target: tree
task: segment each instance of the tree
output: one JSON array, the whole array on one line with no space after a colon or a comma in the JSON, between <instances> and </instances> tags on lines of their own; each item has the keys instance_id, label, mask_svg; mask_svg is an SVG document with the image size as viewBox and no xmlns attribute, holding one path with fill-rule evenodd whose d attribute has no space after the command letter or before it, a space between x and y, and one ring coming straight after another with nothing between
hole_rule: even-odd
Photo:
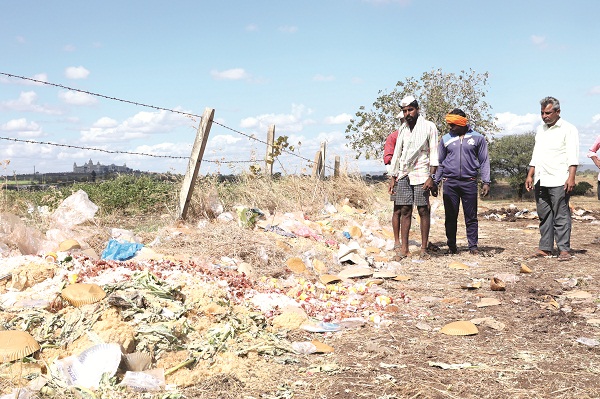
<instances>
[{"instance_id":1,"label":"tree","mask_svg":"<svg viewBox=\"0 0 600 399\"><path fill-rule=\"evenodd\" d=\"M535 142L535 132L531 131L524 134L516 134L504 136L491 141L489 148L490 166L493 178L503 177L507 179L511 187L517 191L517 196L521 201L525 188L525 181Z\"/></svg>"},{"instance_id":2,"label":"tree","mask_svg":"<svg viewBox=\"0 0 600 399\"><path fill-rule=\"evenodd\" d=\"M379 90L379 96L373 104L373 110L367 111L365 106L361 106L356 114L356 118L351 120L345 131L350 147L357 152L356 159L362 155L367 159L381 157L383 145L388 134L397 129L399 122L397 115L401 113L400 100L408 95L412 95L418 100L421 114L434 123L441 132L448 132L448 127L445 121L445 115L454 108L461 108L468 116L470 125L477 131L490 137L500 130L495 123L495 118L490 114L491 106L485 101L488 73L478 74L472 70L468 72L462 71L457 75L453 73L445 73L440 69L424 72L419 80L410 77L403 81L397 82L396 87L389 93Z\"/></svg>"}]
</instances>

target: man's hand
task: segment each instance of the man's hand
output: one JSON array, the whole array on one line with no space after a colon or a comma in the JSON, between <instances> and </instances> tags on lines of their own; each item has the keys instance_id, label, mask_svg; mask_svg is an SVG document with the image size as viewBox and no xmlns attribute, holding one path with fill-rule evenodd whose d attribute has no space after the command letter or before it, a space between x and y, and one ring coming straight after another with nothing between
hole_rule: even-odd
<instances>
[{"instance_id":1,"label":"man's hand","mask_svg":"<svg viewBox=\"0 0 600 399\"><path fill-rule=\"evenodd\" d=\"M431 177L429 177L425 182L422 187L424 191L430 190L437 186L435 184L435 183Z\"/></svg>"},{"instance_id":2,"label":"man's hand","mask_svg":"<svg viewBox=\"0 0 600 399\"><path fill-rule=\"evenodd\" d=\"M388 189L388 193L391 195L395 194L394 193L394 188L396 180L397 179L393 176L392 175L389 181Z\"/></svg>"},{"instance_id":3,"label":"man's hand","mask_svg":"<svg viewBox=\"0 0 600 399\"><path fill-rule=\"evenodd\" d=\"M484 183L482 187L481 196L484 197L488 195L489 193L490 188L490 184L488 183Z\"/></svg>"},{"instance_id":4,"label":"man's hand","mask_svg":"<svg viewBox=\"0 0 600 399\"><path fill-rule=\"evenodd\" d=\"M528 175L525 182L525 187L527 191L531 191L533 188L533 177Z\"/></svg>"},{"instance_id":5,"label":"man's hand","mask_svg":"<svg viewBox=\"0 0 600 399\"><path fill-rule=\"evenodd\" d=\"M564 186L564 190L568 193L572 192L575 186L575 178L573 177L569 177L565 183Z\"/></svg>"}]
</instances>

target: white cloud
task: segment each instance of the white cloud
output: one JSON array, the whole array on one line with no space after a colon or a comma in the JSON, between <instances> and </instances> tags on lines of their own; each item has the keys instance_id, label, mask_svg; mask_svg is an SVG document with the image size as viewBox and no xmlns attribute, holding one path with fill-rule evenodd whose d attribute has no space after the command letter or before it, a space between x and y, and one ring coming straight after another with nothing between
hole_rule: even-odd
<instances>
[{"instance_id":1,"label":"white cloud","mask_svg":"<svg viewBox=\"0 0 600 399\"><path fill-rule=\"evenodd\" d=\"M239 142L244 139L243 138L242 136L224 135L216 135L210 138L210 145L213 146L231 145Z\"/></svg>"},{"instance_id":2,"label":"white cloud","mask_svg":"<svg viewBox=\"0 0 600 399\"><path fill-rule=\"evenodd\" d=\"M326 82L335 80L335 77L332 75L325 76L325 75L318 74L313 77L313 81Z\"/></svg>"},{"instance_id":3,"label":"white cloud","mask_svg":"<svg viewBox=\"0 0 600 399\"><path fill-rule=\"evenodd\" d=\"M111 118L105 117L99 119L93 124L91 128L81 131L81 141L87 143L95 143L118 142L136 139L143 139L155 134L163 134L173 131L175 128L189 124L189 120L180 114L176 114L162 110L154 112L140 112L120 123Z\"/></svg>"},{"instance_id":4,"label":"white cloud","mask_svg":"<svg viewBox=\"0 0 600 399\"><path fill-rule=\"evenodd\" d=\"M531 41L536 47L543 48L547 47L546 37L545 36L535 35L531 35L530 38Z\"/></svg>"},{"instance_id":5,"label":"white cloud","mask_svg":"<svg viewBox=\"0 0 600 399\"><path fill-rule=\"evenodd\" d=\"M214 79L221 80L238 80L249 79L250 75L242 68L235 68L222 71L215 70L211 71L211 75Z\"/></svg>"},{"instance_id":6,"label":"white cloud","mask_svg":"<svg viewBox=\"0 0 600 399\"><path fill-rule=\"evenodd\" d=\"M26 41L25 37L21 36L16 36L15 38L17 42L17 43L22 44L26 43Z\"/></svg>"},{"instance_id":7,"label":"white cloud","mask_svg":"<svg viewBox=\"0 0 600 399\"><path fill-rule=\"evenodd\" d=\"M80 92L72 91L61 91L58 95L59 99L68 104L75 105L92 105L98 103L97 99L93 96L89 94Z\"/></svg>"},{"instance_id":8,"label":"white cloud","mask_svg":"<svg viewBox=\"0 0 600 399\"><path fill-rule=\"evenodd\" d=\"M63 51L68 52L73 52L77 49L76 48L75 46L71 44L66 44L68 45L63 46Z\"/></svg>"},{"instance_id":9,"label":"white cloud","mask_svg":"<svg viewBox=\"0 0 600 399\"><path fill-rule=\"evenodd\" d=\"M18 99L0 102L0 110L4 110L24 112L35 112L40 113L58 115L62 113L57 109L53 108L43 105L35 104L38 98L37 94L33 91L28 91L26 92L21 92Z\"/></svg>"},{"instance_id":10,"label":"white cloud","mask_svg":"<svg viewBox=\"0 0 600 399\"><path fill-rule=\"evenodd\" d=\"M344 113L334 116L326 117L324 121L324 123L330 125L345 124L349 123L349 122L352 117L352 115L345 113Z\"/></svg>"},{"instance_id":11,"label":"white cloud","mask_svg":"<svg viewBox=\"0 0 600 399\"><path fill-rule=\"evenodd\" d=\"M280 26L279 29L280 32L291 34L295 33L298 31L298 27L296 26L289 26L285 25L287 26Z\"/></svg>"},{"instance_id":12,"label":"white cloud","mask_svg":"<svg viewBox=\"0 0 600 399\"><path fill-rule=\"evenodd\" d=\"M255 32L259 30L258 25L254 24L248 24L245 29L250 32Z\"/></svg>"},{"instance_id":13,"label":"white cloud","mask_svg":"<svg viewBox=\"0 0 600 399\"><path fill-rule=\"evenodd\" d=\"M590 89L588 93L588 94L593 95L600 95L600 84L599 86L595 86Z\"/></svg>"},{"instance_id":14,"label":"white cloud","mask_svg":"<svg viewBox=\"0 0 600 399\"><path fill-rule=\"evenodd\" d=\"M42 130L39 124L33 121L29 121L25 118L20 118L11 120L4 124L0 125L0 131L11 134L16 134L20 137L38 137L42 135Z\"/></svg>"},{"instance_id":15,"label":"white cloud","mask_svg":"<svg viewBox=\"0 0 600 399\"><path fill-rule=\"evenodd\" d=\"M270 125L274 124L276 129L276 136L280 131L281 135L289 135L288 132L298 132L302 131L305 125L316 123L311 119L305 119L306 116L310 115L313 111L303 105L299 105L293 104L291 114L265 114L254 117L243 118L240 123L240 127L246 129L251 129L256 133L260 135L264 132L265 136Z\"/></svg>"},{"instance_id":16,"label":"white cloud","mask_svg":"<svg viewBox=\"0 0 600 399\"><path fill-rule=\"evenodd\" d=\"M80 67L67 67L65 70L65 76L69 79L84 79L88 77L90 73L87 69L82 66L78 66Z\"/></svg>"},{"instance_id":17,"label":"white cloud","mask_svg":"<svg viewBox=\"0 0 600 399\"><path fill-rule=\"evenodd\" d=\"M501 128L501 132L496 136L501 136L515 134L520 134L535 130L541 122L541 119L539 115L530 113L523 115L519 115L508 112L498 113L495 115L497 119L497 125Z\"/></svg>"}]
</instances>

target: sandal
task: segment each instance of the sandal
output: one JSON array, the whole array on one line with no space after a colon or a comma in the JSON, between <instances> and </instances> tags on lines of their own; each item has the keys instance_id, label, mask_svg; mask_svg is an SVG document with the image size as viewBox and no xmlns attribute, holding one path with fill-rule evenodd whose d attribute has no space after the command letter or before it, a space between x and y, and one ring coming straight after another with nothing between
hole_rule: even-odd
<instances>
[{"instance_id":1,"label":"sandal","mask_svg":"<svg viewBox=\"0 0 600 399\"><path fill-rule=\"evenodd\" d=\"M552 253L550 251L540 250L542 249L538 249L529 257L532 258L541 258L548 257L552 256Z\"/></svg>"},{"instance_id":2,"label":"sandal","mask_svg":"<svg viewBox=\"0 0 600 399\"><path fill-rule=\"evenodd\" d=\"M408 256L408 255L400 253L401 252L396 252L394 256L389 260L392 261L399 262L403 259L407 258Z\"/></svg>"},{"instance_id":3,"label":"sandal","mask_svg":"<svg viewBox=\"0 0 600 399\"><path fill-rule=\"evenodd\" d=\"M568 261L572 259L572 256L567 252L561 252L558 257L558 261Z\"/></svg>"}]
</instances>

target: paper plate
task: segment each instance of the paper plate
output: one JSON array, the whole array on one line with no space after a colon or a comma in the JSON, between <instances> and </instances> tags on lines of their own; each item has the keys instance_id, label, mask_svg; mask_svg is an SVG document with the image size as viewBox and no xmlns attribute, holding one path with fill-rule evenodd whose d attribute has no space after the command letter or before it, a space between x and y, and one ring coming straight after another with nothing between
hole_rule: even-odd
<instances>
[{"instance_id":1,"label":"paper plate","mask_svg":"<svg viewBox=\"0 0 600 399\"><path fill-rule=\"evenodd\" d=\"M343 279L354 278L366 277L370 276L374 273L371 269L367 268L347 268L338 273L338 276Z\"/></svg>"},{"instance_id":2,"label":"paper plate","mask_svg":"<svg viewBox=\"0 0 600 399\"><path fill-rule=\"evenodd\" d=\"M76 249L80 249L81 247L80 243L77 241L73 239L69 239L64 241L59 244L58 250L62 252L71 251L69 250Z\"/></svg>"},{"instance_id":3,"label":"paper plate","mask_svg":"<svg viewBox=\"0 0 600 399\"><path fill-rule=\"evenodd\" d=\"M532 271L526 264L522 263L521 264L520 272L523 273L532 273Z\"/></svg>"},{"instance_id":4,"label":"paper plate","mask_svg":"<svg viewBox=\"0 0 600 399\"><path fill-rule=\"evenodd\" d=\"M501 303L500 301L494 298L481 298L480 302L478 304L477 302L477 307L484 307L500 305Z\"/></svg>"},{"instance_id":5,"label":"paper plate","mask_svg":"<svg viewBox=\"0 0 600 399\"><path fill-rule=\"evenodd\" d=\"M412 277L411 276L403 275L399 275L395 277L394 276L393 280L400 281L408 281L412 279Z\"/></svg>"},{"instance_id":6,"label":"paper plate","mask_svg":"<svg viewBox=\"0 0 600 399\"><path fill-rule=\"evenodd\" d=\"M325 273L327 270L327 266L321 260L317 259L313 259L312 261L312 265L314 269L317 273Z\"/></svg>"},{"instance_id":7,"label":"paper plate","mask_svg":"<svg viewBox=\"0 0 600 399\"><path fill-rule=\"evenodd\" d=\"M306 270L306 266L301 258L297 257L292 257L292 258L287 259L286 264L291 271L295 273L302 273Z\"/></svg>"},{"instance_id":8,"label":"paper plate","mask_svg":"<svg viewBox=\"0 0 600 399\"><path fill-rule=\"evenodd\" d=\"M469 269L469 266L463 263L459 262L451 262L448 267L454 269L465 270Z\"/></svg>"},{"instance_id":9,"label":"paper plate","mask_svg":"<svg viewBox=\"0 0 600 399\"><path fill-rule=\"evenodd\" d=\"M385 282L384 281L383 279L371 279L366 282L366 286L381 285Z\"/></svg>"},{"instance_id":10,"label":"paper plate","mask_svg":"<svg viewBox=\"0 0 600 399\"><path fill-rule=\"evenodd\" d=\"M365 250L366 252L372 254L379 254L381 251L381 249L377 247L371 246L369 246L365 248Z\"/></svg>"},{"instance_id":11,"label":"paper plate","mask_svg":"<svg viewBox=\"0 0 600 399\"><path fill-rule=\"evenodd\" d=\"M0 331L0 363L8 362L18 360L30 355L40 349L40 346L36 340L28 333L24 331L9 330L7 331Z\"/></svg>"},{"instance_id":12,"label":"paper plate","mask_svg":"<svg viewBox=\"0 0 600 399\"><path fill-rule=\"evenodd\" d=\"M375 278L379 279L380 278L384 279L387 278L393 278L397 277L397 273L386 271L378 271L373 273L372 277Z\"/></svg>"},{"instance_id":13,"label":"paper plate","mask_svg":"<svg viewBox=\"0 0 600 399\"><path fill-rule=\"evenodd\" d=\"M143 371L147 369L150 365L152 361L152 357L150 354L142 352L133 352L135 353L127 354L123 355L124 363L128 371Z\"/></svg>"},{"instance_id":14,"label":"paper plate","mask_svg":"<svg viewBox=\"0 0 600 399\"><path fill-rule=\"evenodd\" d=\"M349 234L354 238L358 238L362 237L362 230L357 226L351 226L349 230Z\"/></svg>"},{"instance_id":15,"label":"paper plate","mask_svg":"<svg viewBox=\"0 0 600 399\"><path fill-rule=\"evenodd\" d=\"M61 293L62 298L66 300L74 306L78 307L84 305L98 302L105 298L106 294L100 286L93 284L76 283L67 286Z\"/></svg>"},{"instance_id":16,"label":"paper plate","mask_svg":"<svg viewBox=\"0 0 600 399\"><path fill-rule=\"evenodd\" d=\"M574 291L568 292L565 296L566 298L573 299L587 299L592 297L593 295L590 293L586 291L580 290L576 290Z\"/></svg>"},{"instance_id":17,"label":"paper plate","mask_svg":"<svg viewBox=\"0 0 600 399\"><path fill-rule=\"evenodd\" d=\"M506 288L506 284L500 279L496 277L492 277L490 280L490 289L493 291L504 291Z\"/></svg>"},{"instance_id":18,"label":"paper plate","mask_svg":"<svg viewBox=\"0 0 600 399\"><path fill-rule=\"evenodd\" d=\"M479 333L478 329L475 324L469 321L458 321L452 322L447 324L440 329L440 332L447 335L461 336L474 335Z\"/></svg>"},{"instance_id":19,"label":"paper plate","mask_svg":"<svg viewBox=\"0 0 600 399\"><path fill-rule=\"evenodd\" d=\"M327 274L324 274L320 276L319 279L323 284L330 284L341 281L341 279L339 276Z\"/></svg>"},{"instance_id":20,"label":"paper plate","mask_svg":"<svg viewBox=\"0 0 600 399\"><path fill-rule=\"evenodd\" d=\"M334 348L326 344L316 340L311 341L311 342L316 348L316 353L329 353L334 351Z\"/></svg>"}]
</instances>

